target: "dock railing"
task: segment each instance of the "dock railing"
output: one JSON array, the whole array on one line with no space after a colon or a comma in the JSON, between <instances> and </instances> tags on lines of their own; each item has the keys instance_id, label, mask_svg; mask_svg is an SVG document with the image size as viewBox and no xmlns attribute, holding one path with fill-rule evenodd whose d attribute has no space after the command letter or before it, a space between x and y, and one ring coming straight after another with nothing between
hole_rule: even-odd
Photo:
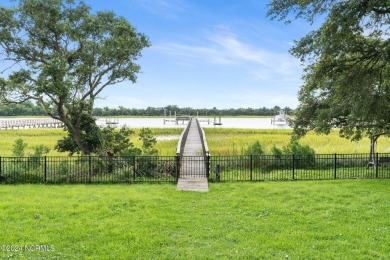
<instances>
[{"instance_id":1,"label":"dock railing","mask_svg":"<svg viewBox=\"0 0 390 260\"><path fill-rule=\"evenodd\" d=\"M176 155L181 157L183 153L184 148L188 135L189 130L191 125L191 120L190 120L187 125L184 131L182 132L178 142L176 151Z\"/></svg>"},{"instance_id":2,"label":"dock railing","mask_svg":"<svg viewBox=\"0 0 390 260\"><path fill-rule=\"evenodd\" d=\"M203 154L205 162L206 172L207 179L209 177L210 167L210 153L207 142L205 134L203 128L201 127L199 122L197 118L196 119L197 127L198 129L202 144Z\"/></svg>"}]
</instances>

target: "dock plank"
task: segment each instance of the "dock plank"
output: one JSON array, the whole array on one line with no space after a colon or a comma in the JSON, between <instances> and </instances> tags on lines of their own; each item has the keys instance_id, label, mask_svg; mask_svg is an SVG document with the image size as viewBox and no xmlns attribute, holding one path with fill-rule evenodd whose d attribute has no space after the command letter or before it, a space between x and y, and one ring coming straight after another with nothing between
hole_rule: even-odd
<instances>
[{"instance_id":1,"label":"dock plank","mask_svg":"<svg viewBox=\"0 0 390 260\"><path fill-rule=\"evenodd\" d=\"M178 181L177 188L179 190L199 191L204 192L208 192L208 181L206 175L206 164L204 159L202 141L198 129L196 121L192 121L189 130L188 134L187 139L184 146L180 172L180 177Z\"/></svg>"}]
</instances>

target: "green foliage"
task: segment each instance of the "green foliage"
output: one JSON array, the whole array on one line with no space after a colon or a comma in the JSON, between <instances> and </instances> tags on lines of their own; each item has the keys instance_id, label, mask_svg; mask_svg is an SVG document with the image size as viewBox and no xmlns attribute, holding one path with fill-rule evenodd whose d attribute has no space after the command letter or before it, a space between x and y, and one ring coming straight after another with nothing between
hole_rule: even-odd
<instances>
[{"instance_id":1,"label":"green foliage","mask_svg":"<svg viewBox=\"0 0 390 260\"><path fill-rule=\"evenodd\" d=\"M50 149L46 146L42 144L39 145L34 147L34 152L33 156L39 157L50 152Z\"/></svg>"},{"instance_id":2,"label":"green foliage","mask_svg":"<svg viewBox=\"0 0 390 260\"><path fill-rule=\"evenodd\" d=\"M307 168L315 165L315 151L308 145L304 145L300 144L296 141L291 141L290 143L282 148L283 154L288 155L294 155L295 160L294 161L295 167L298 168Z\"/></svg>"},{"instance_id":3,"label":"green foliage","mask_svg":"<svg viewBox=\"0 0 390 260\"><path fill-rule=\"evenodd\" d=\"M131 142L130 137L135 132L124 125L118 130L112 127L106 127L101 130L101 145L99 151L100 154L105 155L117 155L122 156L141 155L141 150L133 146L135 145Z\"/></svg>"},{"instance_id":4,"label":"green foliage","mask_svg":"<svg viewBox=\"0 0 390 260\"><path fill-rule=\"evenodd\" d=\"M271 147L271 154L276 156L280 156L283 155L283 149L279 148L274 145Z\"/></svg>"},{"instance_id":5,"label":"green foliage","mask_svg":"<svg viewBox=\"0 0 390 260\"><path fill-rule=\"evenodd\" d=\"M5 105L0 103L0 116L42 116L47 115L46 111L40 106L35 104L34 103L30 101L26 101L26 102L19 104L13 104L13 103Z\"/></svg>"},{"instance_id":6,"label":"green foliage","mask_svg":"<svg viewBox=\"0 0 390 260\"><path fill-rule=\"evenodd\" d=\"M16 142L14 143L12 153L13 151L13 156L22 157L25 155L25 149L28 145L29 144L25 143L23 139L20 138L14 141Z\"/></svg>"},{"instance_id":7,"label":"green foliage","mask_svg":"<svg viewBox=\"0 0 390 260\"><path fill-rule=\"evenodd\" d=\"M124 126L119 129L109 126L102 128L102 129L97 126L94 118L84 113L82 122L80 126L82 141L88 149L89 153L106 156L124 156L139 155L143 152L138 148L134 147L134 146L129 137L134 134L134 131L125 126ZM70 132L68 132L68 135L59 141L56 146L57 151L64 152L69 152L72 156L72 154L81 152ZM147 141L152 142L148 138Z\"/></svg>"},{"instance_id":8,"label":"green foliage","mask_svg":"<svg viewBox=\"0 0 390 260\"><path fill-rule=\"evenodd\" d=\"M246 155L260 155L264 154L264 150L261 144L257 139L256 141L248 146L245 152Z\"/></svg>"},{"instance_id":9,"label":"green foliage","mask_svg":"<svg viewBox=\"0 0 390 260\"><path fill-rule=\"evenodd\" d=\"M336 127L340 128L340 136L359 140L365 135L370 135L380 133L390 133L390 101L390 60L389 55L390 43L388 30L389 26L390 4L388 0L342 1L331 0L327 1L319 0L308 1L292 0L274 0L270 5L269 15L272 19L276 18L290 22L290 15L308 20L311 24L319 17L324 20L321 26L298 41L290 51L295 56L305 65L304 76L304 84L299 93L299 99L300 103L295 113L294 128L294 139L304 136L310 129L320 133L328 134L332 128Z\"/></svg>"},{"instance_id":10,"label":"green foliage","mask_svg":"<svg viewBox=\"0 0 390 260\"><path fill-rule=\"evenodd\" d=\"M87 154L96 152L101 146L101 138L100 140L101 131L97 125L94 118L90 115L86 113L82 113L80 116L80 122L78 123L79 127L78 136L82 145L82 149L78 144L75 137L73 131L68 131L69 127L65 127L65 132L66 130L68 135L58 141L55 147L56 150L60 152L69 152L70 155L82 153L87 153ZM77 117L72 117L72 123L76 123L74 120L77 120Z\"/></svg>"},{"instance_id":11,"label":"green foliage","mask_svg":"<svg viewBox=\"0 0 390 260\"><path fill-rule=\"evenodd\" d=\"M200 108L202 109L187 107L179 107L176 105L168 105L162 109L153 107L148 107L145 109L128 108L121 106L117 108L112 108L106 107L93 109L93 115L101 117L102 116L163 116L163 115L167 116L176 114L177 115L196 115L194 114L212 116L216 115L227 116L273 116L277 114L281 109L278 105L272 108L261 107L257 108L231 108L227 109L207 108ZM289 115L293 114L293 110L288 107L283 108Z\"/></svg>"},{"instance_id":12,"label":"green foliage","mask_svg":"<svg viewBox=\"0 0 390 260\"><path fill-rule=\"evenodd\" d=\"M90 132L88 136L82 131L91 128L83 126L84 116L91 117L94 103L103 89L111 85L128 80L135 83L140 66L134 62L141 56L141 49L151 46L145 34L137 32L133 26L126 20L109 11L91 12L91 8L82 1L56 0L39 1L35 0L21 0L16 2L15 7L11 8L0 7L0 51L4 60L12 61L23 66L10 65L8 79L0 78L0 95L4 104L34 100L43 107L48 115L63 122L69 134L67 138L73 138L74 142L63 140L59 145L59 149L88 154L98 145L98 138L95 131Z\"/></svg>"},{"instance_id":13,"label":"green foliage","mask_svg":"<svg viewBox=\"0 0 390 260\"><path fill-rule=\"evenodd\" d=\"M315 151L308 145L303 145L296 141L292 141L287 145L282 148L283 154L290 155L294 154L297 155L311 155L315 154Z\"/></svg>"},{"instance_id":14,"label":"green foliage","mask_svg":"<svg viewBox=\"0 0 390 260\"><path fill-rule=\"evenodd\" d=\"M158 151L155 147L155 145L157 142L156 138L153 135L152 131L148 128L142 128L139 135L141 136L139 138L142 142L142 154L145 155L158 155Z\"/></svg>"}]
</instances>

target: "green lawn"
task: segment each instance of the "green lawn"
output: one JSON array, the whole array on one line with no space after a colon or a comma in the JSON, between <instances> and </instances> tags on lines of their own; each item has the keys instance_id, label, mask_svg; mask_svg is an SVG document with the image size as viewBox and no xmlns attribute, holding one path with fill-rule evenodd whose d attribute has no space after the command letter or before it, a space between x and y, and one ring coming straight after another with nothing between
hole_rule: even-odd
<instances>
[{"instance_id":1,"label":"green lawn","mask_svg":"<svg viewBox=\"0 0 390 260\"><path fill-rule=\"evenodd\" d=\"M10 185L0 186L0 241L1 247L0 258L83 259L271 259L386 259L390 254L390 180L340 180L328 181L272 182L210 184L210 193L176 191L175 186L170 184L148 185L58 185ZM7 251L6 245L22 246L21 251L15 252ZM27 251L37 245L46 245L50 252L42 250Z\"/></svg>"}]
</instances>

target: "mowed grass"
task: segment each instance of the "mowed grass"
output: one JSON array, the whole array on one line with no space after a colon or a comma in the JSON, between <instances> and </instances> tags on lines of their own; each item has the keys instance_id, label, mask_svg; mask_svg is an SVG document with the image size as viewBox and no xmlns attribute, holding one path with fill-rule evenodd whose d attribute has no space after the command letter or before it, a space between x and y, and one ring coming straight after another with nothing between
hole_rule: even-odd
<instances>
[{"instance_id":1,"label":"mowed grass","mask_svg":"<svg viewBox=\"0 0 390 260\"><path fill-rule=\"evenodd\" d=\"M276 129L272 130L262 129L235 129L213 128L204 128L211 155L239 155L243 153L248 146L258 140L264 148L265 153L270 154L272 146L274 146L281 148L289 143L291 139L292 130L286 129ZM345 154L364 153L369 153L370 147L370 140L366 137L361 140L356 142L340 137L338 130L334 130L328 135L319 135L312 131L299 141L302 144L308 145L314 149L317 154L328 154L341 153ZM384 137L379 137L376 148L376 152L386 153L390 152L390 138Z\"/></svg>"},{"instance_id":2,"label":"mowed grass","mask_svg":"<svg viewBox=\"0 0 390 260\"><path fill-rule=\"evenodd\" d=\"M1 251L0 258L50 259L54 258L75 259L387 259L390 254L390 205L389 180L345 180L341 181L319 181L210 184L210 193L176 191L173 184L149 185L78 185L70 186L30 185L0 186L0 240L2 245L22 246L19 252ZM39 251L26 251L25 246L45 245L54 250L49 252Z\"/></svg>"}]
</instances>

